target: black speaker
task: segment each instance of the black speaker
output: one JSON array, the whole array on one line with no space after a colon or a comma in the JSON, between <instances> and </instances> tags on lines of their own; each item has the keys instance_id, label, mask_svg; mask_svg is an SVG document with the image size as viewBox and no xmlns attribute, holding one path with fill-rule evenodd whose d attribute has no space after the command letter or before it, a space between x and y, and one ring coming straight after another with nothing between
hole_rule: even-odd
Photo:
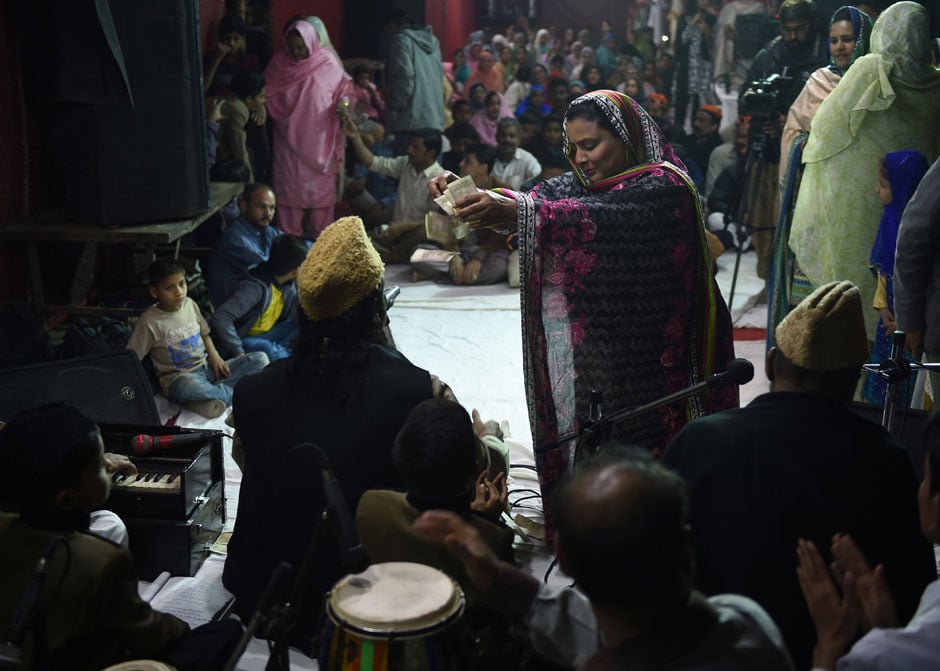
<instances>
[{"instance_id":1,"label":"black speaker","mask_svg":"<svg viewBox=\"0 0 940 671\"><path fill-rule=\"evenodd\" d=\"M149 382L136 353L128 349L102 355L64 360L50 363L0 370L0 421L7 420L18 411L55 401L68 401L96 422L155 425L161 424Z\"/></svg>"},{"instance_id":2,"label":"black speaker","mask_svg":"<svg viewBox=\"0 0 940 671\"><path fill-rule=\"evenodd\" d=\"M66 217L86 224L109 225L187 219L208 210L209 188L206 149L206 119L197 0L149 0L145 2L69 0L45 0L29 12L40 28L50 27L48 33L61 36L52 53L37 57L46 61L47 83L35 82L33 100L53 102L47 141L51 143L51 153L59 159ZM40 41L52 40L40 31Z\"/></svg>"}]
</instances>

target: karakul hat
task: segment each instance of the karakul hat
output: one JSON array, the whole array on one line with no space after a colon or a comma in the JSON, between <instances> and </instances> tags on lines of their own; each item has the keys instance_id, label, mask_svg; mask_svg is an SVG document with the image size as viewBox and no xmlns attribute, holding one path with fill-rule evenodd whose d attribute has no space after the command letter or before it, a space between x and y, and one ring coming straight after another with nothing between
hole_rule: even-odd
<instances>
[{"instance_id":1,"label":"karakul hat","mask_svg":"<svg viewBox=\"0 0 940 671\"><path fill-rule=\"evenodd\" d=\"M801 368L812 371L824 371L860 367L869 359L869 349L859 291L855 285L848 281L830 282L818 288L795 307L776 328L775 337L777 349L790 361Z\"/></svg>"},{"instance_id":2,"label":"karakul hat","mask_svg":"<svg viewBox=\"0 0 940 671\"><path fill-rule=\"evenodd\" d=\"M384 271L384 264L366 234L362 221L358 216L342 217L326 228L316 240L300 269L297 280L298 293L301 306L308 317L314 322L336 318L351 309L380 286Z\"/></svg>"}]
</instances>

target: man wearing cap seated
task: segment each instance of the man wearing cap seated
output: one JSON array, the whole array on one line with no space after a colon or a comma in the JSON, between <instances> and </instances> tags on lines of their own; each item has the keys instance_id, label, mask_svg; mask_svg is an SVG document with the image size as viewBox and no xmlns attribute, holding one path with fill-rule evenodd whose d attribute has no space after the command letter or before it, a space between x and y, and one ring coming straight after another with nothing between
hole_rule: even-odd
<instances>
[{"instance_id":1,"label":"man wearing cap seated","mask_svg":"<svg viewBox=\"0 0 940 671\"><path fill-rule=\"evenodd\" d=\"M747 595L760 603L779 625L797 668L809 668L815 633L795 576L797 539L803 538L827 549L834 533L850 533L873 565L883 562L902 620L911 617L924 586L935 576L930 548L920 535L916 495L917 485L909 455L885 430L847 408L869 353L859 293L854 285L846 281L825 284L799 304L775 330L776 345L766 355L766 373L772 389L743 408L723 412L688 423L662 457L689 483L691 536L696 561L697 587L707 594L730 592Z\"/></svg>"},{"instance_id":2,"label":"man wearing cap seated","mask_svg":"<svg viewBox=\"0 0 940 671\"><path fill-rule=\"evenodd\" d=\"M719 131L722 115L720 108L714 105L702 105L695 114L692 123L693 133L686 143L687 156L696 164L703 176L707 177L706 172L712 152L723 143Z\"/></svg>"},{"instance_id":3,"label":"man wearing cap seated","mask_svg":"<svg viewBox=\"0 0 940 671\"><path fill-rule=\"evenodd\" d=\"M377 488L401 489L403 484L392 462L392 443L411 410L422 401L433 397L454 398L449 389L426 371L415 366L383 339L387 318L382 283L384 267L357 216L336 220L321 233L302 265L296 281L300 308L298 315L300 333L290 357L275 362L256 375L244 378L233 391L233 417L241 452L235 454L243 472L236 521L223 574L223 585L236 596L236 611L243 621L251 617L274 569L283 560L293 566L292 585L301 571L317 518L324 508L323 471L309 443L319 446L328 459L352 515L364 491ZM317 540L306 588L290 600L301 607L291 642L310 654L310 637L315 633L320 597L344 574L335 530L326 524Z\"/></svg>"}]
</instances>

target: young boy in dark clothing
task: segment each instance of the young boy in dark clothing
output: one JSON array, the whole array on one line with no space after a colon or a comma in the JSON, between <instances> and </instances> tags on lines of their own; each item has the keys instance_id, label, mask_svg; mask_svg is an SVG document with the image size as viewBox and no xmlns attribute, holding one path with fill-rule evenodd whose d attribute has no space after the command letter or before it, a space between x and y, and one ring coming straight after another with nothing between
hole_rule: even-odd
<instances>
[{"instance_id":1,"label":"young boy in dark clothing","mask_svg":"<svg viewBox=\"0 0 940 671\"><path fill-rule=\"evenodd\" d=\"M274 239L269 260L261 264L239 282L224 303L217 308L210 321L210 328L222 356L233 357L249 352L264 352L272 362L289 356L292 343L298 335L296 312L298 303L295 279L299 268L306 257L308 249L306 242L297 236L284 234Z\"/></svg>"},{"instance_id":2,"label":"young boy in dark clothing","mask_svg":"<svg viewBox=\"0 0 940 671\"><path fill-rule=\"evenodd\" d=\"M0 429L0 484L5 510L19 508L19 514L0 513L0 622L0 626L8 627L39 573L37 563L45 558L45 576L19 637L14 631L11 643L22 652L23 668L97 670L126 660L146 658L164 660L181 669L221 668L240 637L241 626L233 620L200 628L198 644L190 638L188 625L174 616L155 611L138 596L138 577L129 551L87 531L91 510L103 504L110 494L111 476L107 471L102 437L95 423L68 403L57 402L20 412Z\"/></svg>"}]
</instances>

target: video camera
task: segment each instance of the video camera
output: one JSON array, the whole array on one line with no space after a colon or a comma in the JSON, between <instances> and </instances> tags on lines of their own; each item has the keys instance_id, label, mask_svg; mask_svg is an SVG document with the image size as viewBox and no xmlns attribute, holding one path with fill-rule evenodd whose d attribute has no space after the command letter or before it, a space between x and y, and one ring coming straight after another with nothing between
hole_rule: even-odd
<instances>
[{"instance_id":1,"label":"video camera","mask_svg":"<svg viewBox=\"0 0 940 671\"><path fill-rule=\"evenodd\" d=\"M785 92L789 94L792 89L794 78L775 73L761 80L755 80L748 85L741 97L739 113L744 116L769 118L778 113L786 115L794 98L790 95L781 95Z\"/></svg>"}]
</instances>

